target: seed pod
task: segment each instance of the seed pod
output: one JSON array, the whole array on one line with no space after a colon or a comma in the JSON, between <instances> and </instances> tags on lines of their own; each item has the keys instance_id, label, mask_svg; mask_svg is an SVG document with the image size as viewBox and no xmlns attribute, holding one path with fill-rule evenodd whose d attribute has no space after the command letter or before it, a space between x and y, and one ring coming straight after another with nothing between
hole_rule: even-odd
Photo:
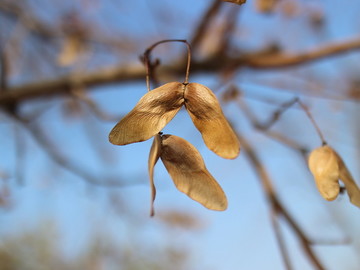
<instances>
[{"instance_id":1,"label":"seed pod","mask_svg":"<svg viewBox=\"0 0 360 270\"><path fill-rule=\"evenodd\" d=\"M161 152L160 157L178 190L188 195L192 199L200 203L208 209L222 211L227 209L227 200L225 194L220 186L208 171L200 154L194 146L182 138L172 135L163 135L162 138Z\"/></svg>"},{"instance_id":2,"label":"seed pod","mask_svg":"<svg viewBox=\"0 0 360 270\"><path fill-rule=\"evenodd\" d=\"M240 144L237 137L225 117L217 99L210 89L200 84L194 83L184 84L177 82L172 82L166 84L151 91L142 97L136 105L112 130L109 135L109 141L114 144L121 145L147 140L162 130L166 124L172 120L184 103L192 120L196 127L201 133L206 146L215 153L224 158L233 159L238 156L240 149Z\"/></svg>"},{"instance_id":3,"label":"seed pod","mask_svg":"<svg viewBox=\"0 0 360 270\"><path fill-rule=\"evenodd\" d=\"M201 133L204 141L208 148L223 158L232 159L236 158L238 156L240 149L240 144L237 137L225 117L218 101L216 97L211 90L203 85L196 83L191 83L186 86L185 95L184 94L186 108L195 126Z\"/></svg>"},{"instance_id":4,"label":"seed pod","mask_svg":"<svg viewBox=\"0 0 360 270\"><path fill-rule=\"evenodd\" d=\"M355 181L340 156L329 146L325 145L316 149L312 151L309 157L309 166L310 170L314 176L316 184L321 195L327 200L334 200L338 195L340 190L339 181L340 179L344 184L346 189L351 203L360 208L360 191Z\"/></svg>"},{"instance_id":5,"label":"seed pod","mask_svg":"<svg viewBox=\"0 0 360 270\"><path fill-rule=\"evenodd\" d=\"M128 113L111 131L109 135L109 141L114 144L119 145L124 145L132 143L139 142L150 139L151 137L155 135L163 129L167 123L171 121L172 119L180 109L184 102L183 95L183 91L184 85L178 82L171 82L157 88L144 95L135 106L133 110Z\"/></svg>"}]
</instances>

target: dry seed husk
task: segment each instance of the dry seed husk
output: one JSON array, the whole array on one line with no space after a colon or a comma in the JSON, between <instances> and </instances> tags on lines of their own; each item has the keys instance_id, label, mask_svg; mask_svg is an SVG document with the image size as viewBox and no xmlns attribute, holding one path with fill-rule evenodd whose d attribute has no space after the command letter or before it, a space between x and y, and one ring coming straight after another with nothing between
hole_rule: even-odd
<instances>
[{"instance_id":1,"label":"dry seed husk","mask_svg":"<svg viewBox=\"0 0 360 270\"><path fill-rule=\"evenodd\" d=\"M202 135L204 141L208 148L221 157L229 159L233 159L238 156L240 149L240 144L238 139L224 115L217 99L210 89L200 84L194 83L184 84L176 82L166 84L151 91L143 96L136 105L112 130L109 135L109 141L114 144L119 145L125 145L131 143L143 141L148 139L160 132L165 126L171 120L184 104L194 124Z\"/></svg>"},{"instance_id":2,"label":"dry seed husk","mask_svg":"<svg viewBox=\"0 0 360 270\"><path fill-rule=\"evenodd\" d=\"M318 188L320 193L325 199L330 200L334 200L338 196L340 188L339 183L339 178L344 184L346 189L351 203L360 208L360 190L347 167L341 157L337 153L337 152L327 145L320 147L313 150L309 157L309 166L310 170L314 176L316 184Z\"/></svg>"},{"instance_id":3,"label":"dry seed husk","mask_svg":"<svg viewBox=\"0 0 360 270\"><path fill-rule=\"evenodd\" d=\"M196 83L191 83L187 85L185 92L185 106L194 124L200 132L207 147L221 157L229 159L233 159L238 156L240 149L240 144L238 139L224 115L220 105L216 97L211 90L203 85Z\"/></svg>"},{"instance_id":4,"label":"dry seed husk","mask_svg":"<svg viewBox=\"0 0 360 270\"><path fill-rule=\"evenodd\" d=\"M157 88L144 95L135 106L111 131L109 135L109 141L116 145L124 145L136 142L139 142L147 140L162 130L172 119L180 109L184 102L183 95L183 84L176 82L171 82Z\"/></svg>"},{"instance_id":5,"label":"dry seed husk","mask_svg":"<svg viewBox=\"0 0 360 270\"><path fill-rule=\"evenodd\" d=\"M208 209L222 211L227 208L227 201L225 193L213 177L208 171L200 154L194 146L182 138L172 135L162 135L162 142L160 157L178 190L188 195L192 199L200 203Z\"/></svg>"}]
</instances>

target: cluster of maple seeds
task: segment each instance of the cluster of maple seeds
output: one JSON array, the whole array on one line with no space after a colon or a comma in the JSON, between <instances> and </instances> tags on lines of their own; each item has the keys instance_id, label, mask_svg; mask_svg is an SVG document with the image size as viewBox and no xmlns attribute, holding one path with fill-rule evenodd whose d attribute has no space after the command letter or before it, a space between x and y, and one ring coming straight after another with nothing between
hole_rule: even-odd
<instances>
[{"instance_id":1,"label":"cluster of maple seeds","mask_svg":"<svg viewBox=\"0 0 360 270\"><path fill-rule=\"evenodd\" d=\"M188 64L184 83L176 82L170 82L150 91L149 80L149 63L145 62L147 69L147 84L149 92L143 96L135 106L111 131L109 135L109 141L116 145L124 145L144 141L154 137L149 156L148 168L151 190L151 216L154 215L154 202L156 194L156 189L154 183L154 167L160 157L178 190L186 194L192 199L200 203L208 209L222 211L227 209L228 202L225 193L217 182L207 169L199 152L194 146L184 139L174 135L167 134L163 135L161 131L175 116L180 109L184 106L189 114L195 126L200 132L207 147L216 154L227 159L235 159L240 153L240 144L238 138L223 114L220 104L213 92L205 86L197 83L188 83L188 76L190 64L190 45L184 40L164 40L154 44L144 53L144 57L149 55L151 50L157 45L167 42L184 42L188 48ZM306 111L318 132L323 142L323 146L312 151L309 157L308 164L310 170L314 177L317 188L323 198L329 201L335 200L340 192L339 179L343 182L352 204L360 208L360 190L342 159L331 147L327 145L319 129L308 111Z\"/></svg>"},{"instance_id":2,"label":"cluster of maple seeds","mask_svg":"<svg viewBox=\"0 0 360 270\"><path fill-rule=\"evenodd\" d=\"M171 82L157 88L144 95L135 106L111 131L109 137L110 142L117 145L124 145L147 140L154 136L154 141L151 148L148 165L150 178L152 205L155 198L156 191L153 178L154 166L160 157L177 188L199 203L210 209L221 211L227 209L227 200L225 194L220 186L208 171L200 154L194 146L184 139L174 135L163 135L161 131L174 117L184 104L194 124L200 132L207 147L222 158L232 159L236 158L240 151L240 144L237 137L224 115L216 97L210 89L203 85L196 83L189 83ZM151 216L155 213L151 205Z\"/></svg>"},{"instance_id":3,"label":"cluster of maple seeds","mask_svg":"<svg viewBox=\"0 0 360 270\"><path fill-rule=\"evenodd\" d=\"M320 193L323 198L329 201L334 201L338 196L340 191L339 178L343 183L347 192L349 197L352 204L357 205L355 206L360 207L360 190L342 159L336 152L336 151L329 146L325 144L324 146L317 148L311 152L308 162L309 168L314 177L316 185Z\"/></svg>"}]
</instances>

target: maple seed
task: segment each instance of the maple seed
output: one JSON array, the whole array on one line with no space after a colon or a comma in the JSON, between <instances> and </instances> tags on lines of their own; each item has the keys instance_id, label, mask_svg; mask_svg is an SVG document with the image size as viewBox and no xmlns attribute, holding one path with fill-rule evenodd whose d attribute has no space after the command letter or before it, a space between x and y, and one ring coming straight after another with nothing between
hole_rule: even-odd
<instances>
[{"instance_id":1,"label":"maple seed","mask_svg":"<svg viewBox=\"0 0 360 270\"><path fill-rule=\"evenodd\" d=\"M109 135L109 141L114 144L119 145L124 145L147 140L159 133L173 118L184 104L195 126L200 132L207 147L219 156L229 159L233 159L238 156L240 149L240 144L234 132L225 117L218 101L216 97L209 88L197 83L191 83L185 84L177 82L171 82L157 88L144 95L135 106L111 131Z\"/></svg>"},{"instance_id":2,"label":"maple seed","mask_svg":"<svg viewBox=\"0 0 360 270\"><path fill-rule=\"evenodd\" d=\"M119 122L115 126L111 131L109 135L109 140L112 144L119 145L123 145L148 140L162 130L172 119L180 109L184 102L183 95L182 84L177 82L171 82L157 88L145 94L128 114Z\"/></svg>"},{"instance_id":3,"label":"maple seed","mask_svg":"<svg viewBox=\"0 0 360 270\"><path fill-rule=\"evenodd\" d=\"M207 208L213 210L222 211L227 209L227 201L225 193L217 182L207 169L200 154L194 146L185 140L177 136L166 134L164 136L156 135L152 145L149 157L149 172L151 188L151 215L154 215L153 204L155 197L155 190L153 178L153 169L157 161L160 157L178 190L184 193L192 199L198 202Z\"/></svg>"},{"instance_id":4,"label":"maple seed","mask_svg":"<svg viewBox=\"0 0 360 270\"><path fill-rule=\"evenodd\" d=\"M335 200L339 194L340 190L339 180L341 180L344 184L351 202L353 204L360 207L360 191L355 181L341 158L332 148L327 145L314 149L310 154L308 162L309 168L315 178L315 182L319 191L323 198L330 201Z\"/></svg>"},{"instance_id":5,"label":"maple seed","mask_svg":"<svg viewBox=\"0 0 360 270\"><path fill-rule=\"evenodd\" d=\"M238 156L240 149L240 144L237 137L224 115L217 99L213 92L205 86L197 83L190 83L187 87L184 97L186 101L185 104L187 110L195 126L200 132L207 147L215 153L223 158L232 159Z\"/></svg>"}]
</instances>

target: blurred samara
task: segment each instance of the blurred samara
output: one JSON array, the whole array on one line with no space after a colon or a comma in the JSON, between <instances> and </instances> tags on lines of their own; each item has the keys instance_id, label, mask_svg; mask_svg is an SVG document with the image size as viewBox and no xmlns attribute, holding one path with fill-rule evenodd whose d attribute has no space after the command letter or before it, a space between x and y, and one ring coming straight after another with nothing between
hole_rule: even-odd
<instances>
[{"instance_id":1,"label":"blurred samara","mask_svg":"<svg viewBox=\"0 0 360 270\"><path fill-rule=\"evenodd\" d=\"M313 175L318 189L323 198L329 201L335 200L339 194L340 190L339 180L341 180L344 184L351 202L352 203L360 208L360 191L357 185L342 159L330 146L326 145L321 147L317 148L311 152L308 162L309 168Z\"/></svg>"},{"instance_id":2,"label":"blurred samara","mask_svg":"<svg viewBox=\"0 0 360 270\"><path fill-rule=\"evenodd\" d=\"M203 139L208 148L218 155L224 158L232 159L238 156L240 149L240 144L234 132L225 117L218 101L216 97L210 89L198 83L192 83L186 84L178 82L170 82L155 89L145 94L134 107L112 130L109 135L109 141L114 144L121 145L144 141L149 139L161 131L173 118L180 109L184 105L192 120L197 129L201 132Z\"/></svg>"},{"instance_id":3,"label":"blurred samara","mask_svg":"<svg viewBox=\"0 0 360 270\"><path fill-rule=\"evenodd\" d=\"M192 199L200 203L208 209L222 211L227 209L227 199L225 193L217 182L207 169L200 154L194 146L187 141L177 136L167 134L163 135L157 134L154 139L150 152L148 166L150 179L151 193L151 215L154 215L153 204L155 199L156 191L153 178L154 170L154 166L160 157L178 190L186 194Z\"/></svg>"}]
</instances>

